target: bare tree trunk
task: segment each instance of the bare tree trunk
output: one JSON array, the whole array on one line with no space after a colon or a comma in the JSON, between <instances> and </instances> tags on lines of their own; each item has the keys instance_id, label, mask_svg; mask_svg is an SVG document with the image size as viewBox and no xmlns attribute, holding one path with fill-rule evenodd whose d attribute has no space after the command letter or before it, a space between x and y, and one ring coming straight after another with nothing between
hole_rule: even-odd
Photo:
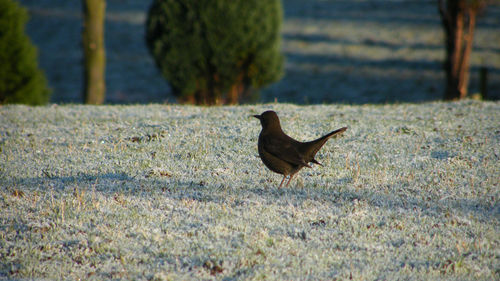
<instances>
[{"instance_id":1,"label":"bare tree trunk","mask_svg":"<svg viewBox=\"0 0 500 281\"><path fill-rule=\"evenodd\" d=\"M101 104L104 102L105 94L105 58L104 35L105 5L105 0L83 0L83 5L84 21L82 35L82 41L84 53L84 102L87 104Z\"/></svg>"},{"instance_id":2,"label":"bare tree trunk","mask_svg":"<svg viewBox=\"0 0 500 281\"><path fill-rule=\"evenodd\" d=\"M459 69L460 71L458 75L459 79L459 84L458 86L460 95L460 99L464 98L467 94L467 90L469 81L470 67L470 55L472 51L473 39L476 22L476 14L477 16L476 10L470 9L467 11L468 17L468 31L466 35L464 35L464 47L462 60Z\"/></svg>"},{"instance_id":3,"label":"bare tree trunk","mask_svg":"<svg viewBox=\"0 0 500 281\"><path fill-rule=\"evenodd\" d=\"M444 63L444 67L446 74L446 88L444 98L446 100L452 100L461 99L466 97L469 77L469 59L471 54L474 31L476 22L477 8L468 5L466 0L439 0L439 9L441 16L442 24L445 30L446 44L446 58Z\"/></svg>"}]
</instances>

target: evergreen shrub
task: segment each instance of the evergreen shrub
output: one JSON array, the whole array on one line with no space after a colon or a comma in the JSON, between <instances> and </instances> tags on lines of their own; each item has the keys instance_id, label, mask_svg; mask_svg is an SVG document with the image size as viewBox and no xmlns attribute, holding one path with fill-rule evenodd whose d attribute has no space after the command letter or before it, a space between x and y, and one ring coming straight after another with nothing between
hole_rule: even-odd
<instances>
[{"instance_id":1,"label":"evergreen shrub","mask_svg":"<svg viewBox=\"0 0 500 281\"><path fill-rule=\"evenodd\" d=\"M44 73L38 68L37 55L37 49L31 42L24 30L28 17L26 10L19 5L17 1L9 0L0 0L0 104L11 103L20 103L34 105L44 104L48 102L50 93Z\"/></svg>"},{"instance_id":2,"label":"evergreen shrub","mask_svg":"<svg viewBox=\"0 0 500 281\"><path fill-rule=\"evenodd\" d=\"M283 12L280 0L154 0L149 10L146 26L146 42L157 65L181 102L204 104L236 103L250 93L281 78L283 70L283 57L280 51L280 30Z\"/></svg>"}]
</instances>

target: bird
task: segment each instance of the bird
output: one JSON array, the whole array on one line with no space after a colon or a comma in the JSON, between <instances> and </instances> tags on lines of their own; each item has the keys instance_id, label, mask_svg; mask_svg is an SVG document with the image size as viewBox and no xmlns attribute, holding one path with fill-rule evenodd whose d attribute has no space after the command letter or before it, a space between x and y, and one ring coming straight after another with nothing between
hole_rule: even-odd
<instances>
[{"instance_id":1,"label":"bird","mask_svg":"<svg viewBox=\"0 0 500 281\"><path fill-rule=\"evenodd\" d=\"M262 128L258 140L258 152L261 159L265 166L275 173L282 174L283 178L278 188L281 188L288 175L289 177L288 181L285 187L287 187L296 173L304 167L312 168L309 163L321 165L315 158L316 154L329 138L335 135L342 133L348 129L346 126L333 131L315 140L307 142L301 142L294 139L284 133L281 127L279 118L276 112L272 111L265 111L261 115L251 115L260 120Z\"/></svg>"}]
</instances>

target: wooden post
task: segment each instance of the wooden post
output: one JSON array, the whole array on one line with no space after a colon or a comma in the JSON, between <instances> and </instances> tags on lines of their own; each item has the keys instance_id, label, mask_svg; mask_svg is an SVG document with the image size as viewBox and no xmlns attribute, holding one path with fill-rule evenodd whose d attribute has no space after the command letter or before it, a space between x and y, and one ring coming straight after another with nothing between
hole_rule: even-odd
<instances>
[{"instance_id":1,"label":"wooden post","mask_svg":"<svg viewBox=\"0 0 500 281\"><path fill-rule=\"evenodd\" d=\"M84 55L84 102L87 104L101 104L104 102L105 94L105 57L104 34L105 8L105 0L83 0L83 9L84 19L82 35L82 40Z\"/></svg>"}]
</instances>

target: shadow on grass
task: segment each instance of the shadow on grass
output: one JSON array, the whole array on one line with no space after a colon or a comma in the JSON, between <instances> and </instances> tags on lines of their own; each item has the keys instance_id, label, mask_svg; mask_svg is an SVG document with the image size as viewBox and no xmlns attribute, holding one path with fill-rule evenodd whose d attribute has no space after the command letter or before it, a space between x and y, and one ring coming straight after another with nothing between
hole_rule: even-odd
<instances>
[{"instance_id":1,"label":"shadow on grass","mask_svg":"<svg viewBox=\"0 0 500 281\"><path fill-rule=\"evenodd\" d=\"M295 41L300 41L304 43L311 44L322 43L327 44L340 45L346 48L357 46L368 47L377 47L391 50L392 51L397 51L402 49L423 50L431 50L438 51L443 50L443 44L421 43L413 43L409 42L401 43L396 43L383 40L376 37L364 39L360 42L354 40L341 37L336 38L322 34L310 34L288 33L284 33L282 37L286 40ZM500 47L492 47L474 46L474 51L479 52L500 52ZM498 68L492 68L493 71L500 71ZM439 62L440 66L443 62Z\"/></svg>"},{"instance_id":2,"label":"shadow on grass","mask_svg":"<svg viewBox=\"0 0 500 281\"><path fill-rule=\"evenodd\" d=\"M287 48L286 56L288 65L287 72L282 80L263 92L263 100L267 102L273 101L307 103L323 103L342 102L354 104L397 102L422 102L442 99L445 83L445 74L441 67L444 56L444 44L408 41L401 39L391 40L376 34L379 26L386 36L391 26L398 30L392 35L399 36L401 32L418 35L425 35L425 29L442 29L437 4L431 1L424 2L414 1L307 1L291 0L284 2L285 18L295 24L305 23L311 27L298 32L292 27L284 33L285 47L293 41L296 47ZM498 18L500 6L492 5L478 19L477 29L487 33L500 31ZM500 68L490 62L484 62L489 70L488 99L500 99ZM374 48L384 53L401 51L409 53L402 59L377 58L376 52L373 59L367 58ZM488 53L495 53L500 51L499 47L483 46L475 40L474 56L488 57ZM412 54L416 51L442 52L443 57L438 60L412 59ZM471 74L469 89L471 93L479 93L479 65L470 68ZM326 23L340 28L345 26L345 32L333 32L336 36L329 36L327 27L319 28ZM349 29L362 28L371 29L355 38L349 35ZM297 50L301 44L307 46L315 46L309 54ZM349 49L362 50L364 55L360 57L350 54ZM328 54L329 44L338 51L336 55ZM319 50L323 54L315 54Z\"/></svg>"},{"instance_id":3,"label":"shadow on grass","mask_svg":"<svg viewBox=\"0 0 500 281\"><path fill-rule=\"evenodd\" d=\"M288 205L301 206L307 201L315 201L322 204L328 204L342 207L358 202L365 202L376 208L383 208L394 211L403 210L409 213L416 211L427 216L442 216L448 214L460 214L466 217L473 216L483 221L500 220L500 203L491 204L480 199L452 198L436 198L430 191L427 198L419 198L408 195L408 192L394 193L375 192L361 188L352 188L351 179L346 178L331 182L327 187L312 187L306 183L304 187L291 186L287 188L246 186L232 187L221 184L211 184L200 181L159 177L138 178L122 173L107 173L105 174L83 174L76 176L61 177L53 176L35 178L15 179L9 181L13 187L29 190L46 190L51 189L57 193L72 192L76 188L100 193L106 197L111 197L117 194L123 194L128 196L153 197L163 196L176 200L190 200L220 204L240 205L249 207L255 201L265 204L274 205ZM383 185L375 190L384 190Z\"/></svg>"},{"instance_id":4,"label":"shadow on grass","mask_svg":"<svg viewBox=\"0 0 500 281\"><path fill-rule=\"evenodd\" d=\"M428 28L432 28L440 24L440 20L437 3L433 1L383 1L385 0L365 1L335 0L336 1L313 0L305 2L302 0L285 0L283 5L285 10L285 17L289 19L305 19L346 22L373 24L385 23L392 24L396 26L415 26ZM481 13L478 22L479 25L486 28L498 29L498 20L494 18L500 11L500 5L490 5L486 10Z\"/></svg>"},{"instance_id":5,"label":"shadow on grass","mask_svg":"<svg viewBox=\"0 0 500 281\"><path fill-rule=\"evenodd\" d=\"M171 94L168 85L154 64L153 60L146 47L145 40L144 14L149 1L131 1L125 4L117 1L108 3L105 27L106 65L106 103L112 104L159 103L176 100ZM27 26L27 32L38 48L40 66L44 71L53 91L50 102L63 103L81 103L83 99L83 74L81 43L81 27L83 18L81 12L81 3L68 1L61 6L60 1L44 1L43 5L35 1L23 0L24 4L30 9L30 20ZM123 4L126 8L116 9Z\"/></svg>"},{"instance_id":6,"label":"shadow on grass","mask_svg":"<svg viewBox=\"0 0 500 281\"><path fill-rule=\"evenodd\" d=\"M392 210L404 210L410 212L418 211L427 216L440 216L454 214L460 214L466 217L473 216L485 222L493 219L500 220L500 206L498 203L494 205L489 204L480 199L448 198L435 199L433 198L422 199L405 195L392 194L388 194L380 192L372 192L361 188L354 190L340 189L310 188L306 187L302 188L293 188L273 189L251 188L246 191L257 195L271 204L280 202L300 205L307 200L311 200L321 202L329 202L340 207L346 204L351 204L356 201L366 201L370 206Z\"/></svg>"}]
</instances>

